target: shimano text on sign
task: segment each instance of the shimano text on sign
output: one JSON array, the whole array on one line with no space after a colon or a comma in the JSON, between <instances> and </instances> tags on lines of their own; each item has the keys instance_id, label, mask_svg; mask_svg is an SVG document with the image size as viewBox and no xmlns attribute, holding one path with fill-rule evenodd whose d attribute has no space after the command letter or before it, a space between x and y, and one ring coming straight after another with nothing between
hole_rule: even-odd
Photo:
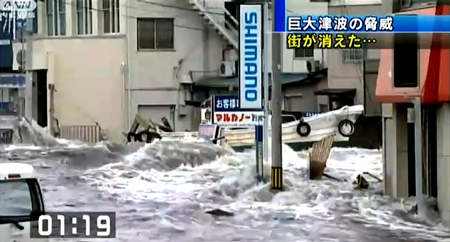
<instances>
[{"instance_id":1,"label":"shimano text on sign","mask_svg":"<svg viewBox=\"0 0 450 242\"><path fill-rule=\"evenodd\" d=\"M239 84L239 100L241 109L262 109L262 61L261 57L262 55L262 5L241 5L240 10L240 30L239 34L240 38L240 54L239 61L240 59Z\"/></svg>"}]
</instances>

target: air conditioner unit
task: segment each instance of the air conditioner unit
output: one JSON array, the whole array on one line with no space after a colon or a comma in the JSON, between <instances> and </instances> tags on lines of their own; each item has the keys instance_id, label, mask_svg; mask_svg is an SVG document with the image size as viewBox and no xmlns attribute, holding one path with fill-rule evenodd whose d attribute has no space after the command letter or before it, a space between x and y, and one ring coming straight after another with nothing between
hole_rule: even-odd
<instances>
[{"instance_id":1,"label":"air conditioner unit","mask_svg":"<svg viewBox=\"0 0 450 242\"><path fill-rule=\"evenodd\" d=\"M22 44L23 43L15 42L17 43L12 43L13 51L13 70L16 71L24 71L26 63L25 64L26 56L26 45Z\"/></svg>"},{"instance_id":2,"label":"air conditioner unit","mask_svg":"<svg viewBox=\"0 0 450 242\"><path fill-rule=\"evenodd\" d=\"M237 75L236 70L237 62L235 61L222 61L220 65L219 70L220 76L225 77L232 77Z\"/></svg>"},{"instance_id":3,"label":"air conditioner unit","mask_svg":"<svg viewBox=\"0 0 450 242\"><path fill-rule=\"evenodd\" d=\"M309 73L314 73L319 71L323 69L324 69L324 67L321 61L316 60L306 61L306 67Z\"/></svg>"}]
</instances>

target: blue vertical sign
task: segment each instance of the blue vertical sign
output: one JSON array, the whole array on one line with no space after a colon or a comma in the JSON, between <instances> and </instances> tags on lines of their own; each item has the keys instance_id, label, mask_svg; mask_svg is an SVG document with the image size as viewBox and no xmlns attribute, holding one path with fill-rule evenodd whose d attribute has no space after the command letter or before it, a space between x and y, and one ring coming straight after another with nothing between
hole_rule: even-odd
<instances>
[{"instance_id":1,"label":"blue vertical sign","mask_svg":"<svg viewBox=\"0 0 450 242\"><path fill-rule=\"evenodd\" d=\"M262 84L262 59L263 21L262 4L252 4L250 5L240 5L240 15L239 46L239 93L240 109L263 109Z\"/></svg>"},{"instance_id":2,"label":"blue vertical sign","mask_svg":"<svg viewBox=\"0 0 450 242\"><path fill-rule=\"evenodd\" d=\"M263 70L262 66L263 26L263 11L262 4L255 4L245 5L240 5L239 34L239 98L240 108L244 110L261 110L263 107L263 91L262 74ZM255 125L255 142L257 169L257 176L258 182L263 182L263 148L262 144L263 138L263 125Z\"/></svg>"}]
</instances>

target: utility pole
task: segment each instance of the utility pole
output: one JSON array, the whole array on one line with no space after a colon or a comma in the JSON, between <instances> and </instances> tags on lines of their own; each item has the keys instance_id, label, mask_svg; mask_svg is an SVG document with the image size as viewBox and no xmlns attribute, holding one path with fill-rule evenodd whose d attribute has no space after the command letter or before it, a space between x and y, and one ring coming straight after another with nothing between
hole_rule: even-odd
<instances>
[{"instance_id":1,"label":"utility pole","mask_svg":"<svg viewBox=\"0 0 450 242\"><path fill-rule=\"evenodd\" d=\"M271 107L272 111L271 127L272 131L272 151L271 153L272 157L271 180L271 189L281 191L283 188L283 179L282 156L282 93L281 84L282 72L281 74L282 61L281 57L282 37L282 33L275 33L275 1L272 1L272 28L274 33L272 35L272 103Z\"/></svg>"},{"instance_id":2,"label":"utility pole","mask_svg":"<svg viewBox=\"0 0 450 242\"><path fill-rule=\"evenodd\" d=\"M29 17L33 14L27 11L26 29L24 38L26 42L25 47L26 45L25 55L26 53L26 59L25 64L26 68L25 95L25 113L24 117L30 121L33 119L33 80L32 63L33 41L34 36L33 33L34 26L33 18Z\"/></svg>"},{"instance_id":3,"label":"utility pole","mask_svg":"<svg viewBox=\"0 0 450 242\"><path fill-rule=\"evenodd\" d=\"M263 128L264 126L263 135L263 163L268 163L269 159L269 142L270 122L269 124L270 116L269 86L270 86L269 74L271 70L270 60L271 52L270 40L271 36L271 31L272 27L270 24L270 17L269 2L266 1L263 6L264 10L263 17L264 17L263 44L264 42L263 59L264 57L263 63L264 67L263 76L263 83L264 93L263 91L264 99L264 119Z\"/></svg>"}]
</instances>

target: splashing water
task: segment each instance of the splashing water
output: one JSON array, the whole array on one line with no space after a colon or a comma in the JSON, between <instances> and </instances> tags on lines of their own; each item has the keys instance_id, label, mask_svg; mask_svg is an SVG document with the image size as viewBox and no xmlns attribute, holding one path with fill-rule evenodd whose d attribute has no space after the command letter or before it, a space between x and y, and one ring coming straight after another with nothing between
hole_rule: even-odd
<instances>
[{"instance_id":1,"label":"splashing water","mask_svg":"<svg viewBox=\"0 0 450 242\"><path fill-rule=\"evenodd\" d=\"M393 203L404 204L396 200L381 196L378 188L365 192L354 192L351 182L357 174L367 171L382 178L381 155L379 151L345 148L333 148L327 166L327 173L350 182L339 182L327 180L309 181L307 174L307 152L296 152L283 144L284 175L287 191L275 194L270 191L268 184L256 184L255 179L255 157L254 150L238 153L189 137L182 139L165 139L141 146L116 146L106 143L101 143L94 146L66 143L64 148L48 148L44 151L30 149L19 158L24 162L32 162L43 175L45 193L50 209L83 210L112 210L117 212L118 237L115 241L325 241L442 241L449 236L449 232L439 225L433 226L408 220L406 215L402 217L393 208ZM206 210L217 208L234 213L233 217L215 217L205 213ZM4 152L20 156L15 147L8 147ZM270 164L265 164L265 175L270 174Z\"/></svg>"}]
</instances>

